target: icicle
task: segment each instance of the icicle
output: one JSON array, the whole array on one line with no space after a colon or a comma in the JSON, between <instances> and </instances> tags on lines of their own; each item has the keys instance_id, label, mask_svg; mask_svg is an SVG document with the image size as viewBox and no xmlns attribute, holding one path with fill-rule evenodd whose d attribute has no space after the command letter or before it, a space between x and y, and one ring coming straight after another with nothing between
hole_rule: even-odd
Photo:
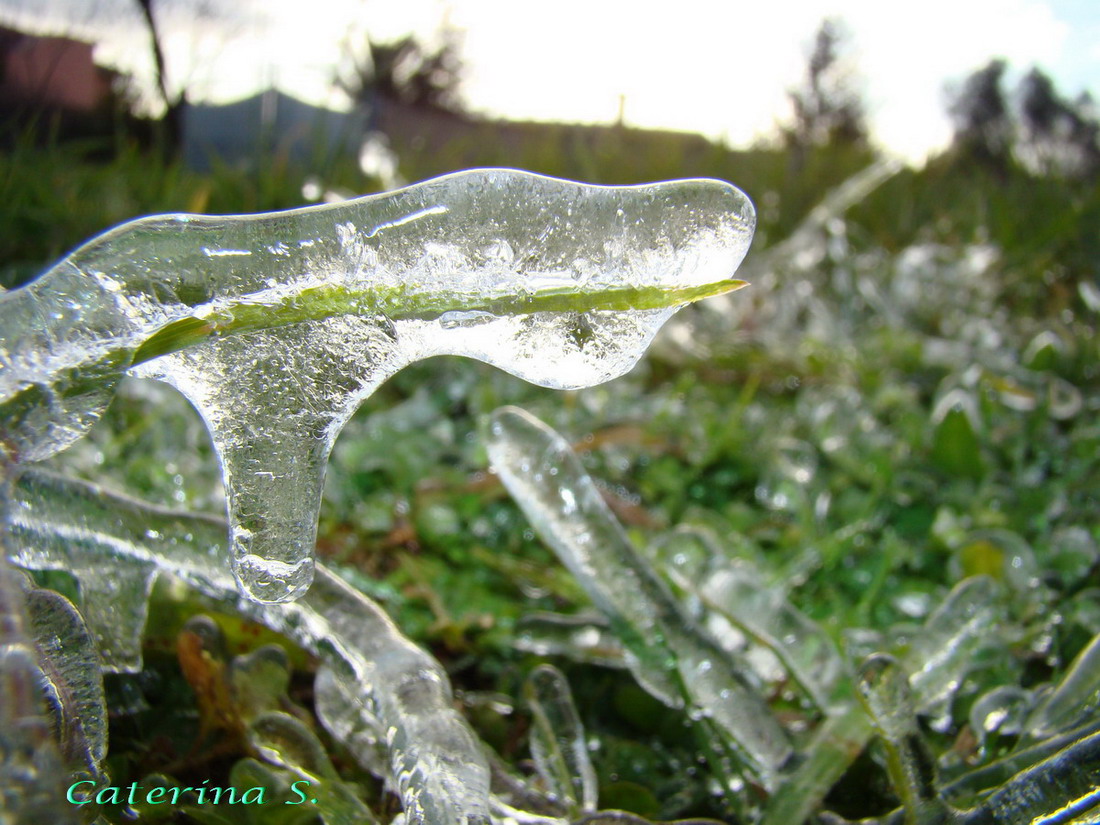
<instances>
[{"instance_id":1,"label":"icicle","mask_svg":"<svg viewBox=\"0 0 1100 825\"><path fill-rule=\"evenodd\" d=\"M480 743L453 706L449 682L440 664L403 636L380 607L320 566L315 584L304 599L285 605L263 605L241 596L230 573L220 561L225 534L225 522L153 507L88 484L26 469L13 491L9 546L15 562L30 569L67 569L74 558L82 560L82 576L113 577L116 570L155 565L158 572L170 573L226 607L281 632L321 658L326 668L354 685L355 703L329 704L325 718L338 721L333 730L356 730L376 724L384 734L389 773L405 807L407 822L437 825L488 823L489 775ZM127 634L144 619L144 608L134 601L118 607L131 610L122 623Z\"/></svg>"},{"instance_id":2,"label":"icicle","mask_svg":"<svg viewBox=\"0 0 1100 825\"><path fill-rule=\"evenodd\" d=\"M729 737L765 786L774 787L779 770L793 752L788 738L746 675L713 640L699 631L664 583L634 548L563 437L527 413L515 408L502 408L492 415L488 450L494 468L535 529L554 550L597 605L610 618L630 655L628 663L640 682L657 697L677 707L686 698L700 715L708 718Z\"/></svg>"},{"instance_id":3,"label":"icicle","mask_svg":"<svg viewBox=\"0 0 1100 825\"><path fill-rule=\"evenodd\" d=\"M479 170L452 175L383 195L280 213L231 217L174 215L146 218L118 227L80 248L27 288L0 295L0 328L13 331L0 358L0 434L22 462L46 457L79 437L103 411L121 370L166 381L180 389L203 414L224 469L234 571L244 591L260 602L285 601L301 595L311 580L317 515L327 457L344 423L377 385L410 362L438 354L459 354L483 360L546 387L575 388L600 383L629 371L663 323L680 305L744 285L730 279L747 250L754 223L753 207L739 190L718 181L695 180L636 187L595 187L507 170Z\"/></svg>"},{"instance_id":4,"label":"icicle","mask_svg":"<svg viewBox=\"0 0 1100 825\"><path fill-rule=\"evenodd\" d=\"M524 688L533 714L533 724L531 730L531 751L540 775L547 783L551 797L563 804L569 817L574 819L583 812L595 810L597 802L597 778L588 754L587 738L565 676L551 665L541 665L530 674Z\"/></svg>"},{"instance_id":5,"label":"icicle","mask_svg":"<svg viewBox=\"0 0 1100 825\"><path fill-rule=\"evenodd\" d=\"M156 569L151 565L135 565L131 568L116 570L114 576L106 577L89 570L87 562L75 558L69 570L82 584L82 612L89 629L93 631L97 649L107 670L119 672L133 672L141 668L141 637L145 619L145 612Z\"/></svg>"}]
</instances>

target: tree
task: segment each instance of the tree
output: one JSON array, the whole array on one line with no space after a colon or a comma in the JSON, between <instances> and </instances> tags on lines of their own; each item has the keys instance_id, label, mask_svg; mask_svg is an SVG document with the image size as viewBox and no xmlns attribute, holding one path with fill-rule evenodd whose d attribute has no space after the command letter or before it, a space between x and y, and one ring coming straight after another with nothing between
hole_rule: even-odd
<instances>
[{"instance_id":1,"label":"tree","mask_svg":"<svg viewBox=\"0 0 1100 825\"><path fill-rule=\"evenodd\" d=\"M355 100L368 103L376 96L411 104L446 109L459 109L458 91L462 74L461 46L460 37L456 31L449 29L444 31L439 46L429 49L411 34L389 43L377 43L368 39L366 60L356 60L351 77L339 80L339 85Z\"/></svg>"},{"instance_id":2,"label":"tree","mask_svg":"<svg viewBox=\"0 0 1100 825\"><path fill-rule=\"evenodd\" d=\"M1100 173L1100 126L1091 97L1086 94L1072 102L1060 96L1050 77L1035 67L1019 83L1013 96L1006 95L1003 79L1008 68L1004 60L996 59L970 75L950 97L949 110L955 125L953 148L963 156L989 166L1003 173L1013 159L1034 174L1091 177Z\"/></svg>"},{"instance_id":3,"label":"tree","mask_svg":"<svg viewBox=\"0 0 1100 825\"><path fill-rule=\"evenodd\" d=\"M148 34L154 63L156 92L164 106L164 113L161 120L165 148L172 151L182 142L183 112L188 102L187 96L188 74L195 69L195 64L181 73L177 70L170 70L164 48L164 33L159 14L169 7L180 17L185 17L193 25L218 23L223 26L237 22L232 7L217 4L217 0L189 0L169 4L159 0L135 0Z\"/></svg>"},{"instance_id":4,"label":"tree","mask_svg":"<svg viewBox=\"0 0 1100 825\"><path fill-rule=\"evenodd\" d=\"M826 18L818 28L808 62L806 75L802 86L789 92L794 114L794 123L784 130L784 137L789 146L802 150L810 147L837 143L860 144L866 142L868 135L865 110L861 97L855 88L851 71L842 57L845 36L839 21Z\"/></svg>"},{"instance_id":5,"label":"tree","mask_svg":"<svg viewBox=\"0 0 1100 825\"><path fill-rule=\"evenodd\" d=\"M1003 88L1003 78L1007 65L1003 59L998 58L972 73L957 90L949 93L948 111L954 122L954 146L962 153L984 164L1003 170L1008 162L1013 133L1013 124L1010 110Z\"/></svg>"},{"instance_id":6,"label":"tree","mask_svg":"<svg viewBox=\"0 0 1100 825\"><path fill-rule=\"evenodd\" d=\"M1019 88L1021 131L1017 152L1023 163L1036 171L1047 174L1066 174L1089 177L1100 171L1100 124L1097 120L1091 98L1087 93L1074 102L1063 99L1056 90L1053 81L1038 68L1033 68L1022 80Z\"/></svg>"}]
</instances>

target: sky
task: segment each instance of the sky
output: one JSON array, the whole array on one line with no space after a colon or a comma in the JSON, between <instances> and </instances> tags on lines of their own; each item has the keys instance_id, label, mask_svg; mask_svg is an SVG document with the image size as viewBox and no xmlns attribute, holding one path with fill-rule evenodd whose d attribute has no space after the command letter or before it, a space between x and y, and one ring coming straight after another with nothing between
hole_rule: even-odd
<instances>
[{"instance_id":1,"label":"sky","mask_svg":"<svg viewBox=\"0 0 1100 825\"><path fill-rule=\"evenodd\" d=\"M737 0L677 0L642 4L634 0L555 0L554 4L496 0L158 0L173 83L186 84L192 101L226 102L272 84L308 101L338 107L344 103L331 81L369 36L380 42L412 31L430 42L445 23L461 31L465 71L462 95L468 109L495 117L610 123L622 114L627 125L695 131L738 147L768 136L789 114L786 92L802 78L814 33L824 18L840 18L846 34L845 64L865 100L874 139L888 150L915 161L947 143L952 132L945 111L945 88L997 56L1009 61L1011 82L1034 64L1051 74L1061 92L1072 97L1087 89L1100 100L1100 4L1092 0L934 0L899 5L875 0L800 0L767 4ZM97 59L148 80L152 75L151 51L133 0L0 0L0 19L43 31L63 31L98 41Z\"/></svg>"}]
</instances>

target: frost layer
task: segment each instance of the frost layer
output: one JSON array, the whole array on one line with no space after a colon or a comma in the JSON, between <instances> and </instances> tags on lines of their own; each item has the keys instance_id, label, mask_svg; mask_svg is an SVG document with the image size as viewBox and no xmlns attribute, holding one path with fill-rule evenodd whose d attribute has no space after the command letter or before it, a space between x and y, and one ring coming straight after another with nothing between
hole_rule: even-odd
<instances>
[{"instance_id":1,"label":"frost layer","mask_svg":"<svg viewBox=\"0 0 1100 825\"><path fill-rule=\"evenodd\" d=\"M219 454L227 493L234 575L245 592L258 601L277 602L299 597L312 581L314 540L325 465L336 436L356 408L381 382L412 361L440 354L467 354L546 387L579 388L615 378L633 367L660 326L683 304L743 285L730 279L746 252L754 226L753 206L739 190L719 181L693 180L634 187L595 187L507 170L478 170L431 180L396 192L336 204L255 216L160 215L125 224L84 245L28 287L0 296L0 440L19 462L43 459L80 437L103 412L121 372L163 380L179 388L201 412Z\"/></svg>"}]
</instances>

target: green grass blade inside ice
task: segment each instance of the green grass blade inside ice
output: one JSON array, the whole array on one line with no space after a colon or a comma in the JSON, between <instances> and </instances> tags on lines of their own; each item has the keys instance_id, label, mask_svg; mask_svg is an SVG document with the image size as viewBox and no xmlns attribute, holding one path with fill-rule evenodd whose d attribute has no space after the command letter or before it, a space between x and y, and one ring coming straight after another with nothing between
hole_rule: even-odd
<instances>
[{"instance_id":1,"label":"green grass blade inside ice","mask_svg":"<svg viewBox=\"0 0 1100 825\"><path fill-rule=\"evenodd\" d=\"M643 685L666 703L689 707L694 716L708 720L724 735L757 780L767 788L775 787L781 768L792 753L790 740L750 680L748 668L740 666L691 620L667 586L629 540L567 442L559 434L521 409L504 407L493 414L488 451L494 468L537 532L547 542L601 610L609 616L628 653L628 664Z\"/></svg>"},{"instance_id":2,"label":"green grass blade inside ice","mask_svg":"<svg viewBox=\"0 0 1100 825\"><path fill-rule=\"evenodd\" d=\"M691 180L632 187L591 186L507 170L477 170L439 178L391 193L291 211L249 216L167 215L127 223L84 245L26 288L0 296L0 447L22 462L44 458L78 439L103 412L123 371L167 381L183 392L202 413L221 460L226 487L233 569L245 592L259 601L278 602L299 596L312 581L314 539L325 466L335 438L356 408L381 382L409 363L435 355L454 354L478 358L540 385L561 388L587 387L621 375L636 363L661 325L683 304L743 286L732 278L753 236L754 212L746 196L728 184L712 180Z\"/></svg>"}]
</instances>

